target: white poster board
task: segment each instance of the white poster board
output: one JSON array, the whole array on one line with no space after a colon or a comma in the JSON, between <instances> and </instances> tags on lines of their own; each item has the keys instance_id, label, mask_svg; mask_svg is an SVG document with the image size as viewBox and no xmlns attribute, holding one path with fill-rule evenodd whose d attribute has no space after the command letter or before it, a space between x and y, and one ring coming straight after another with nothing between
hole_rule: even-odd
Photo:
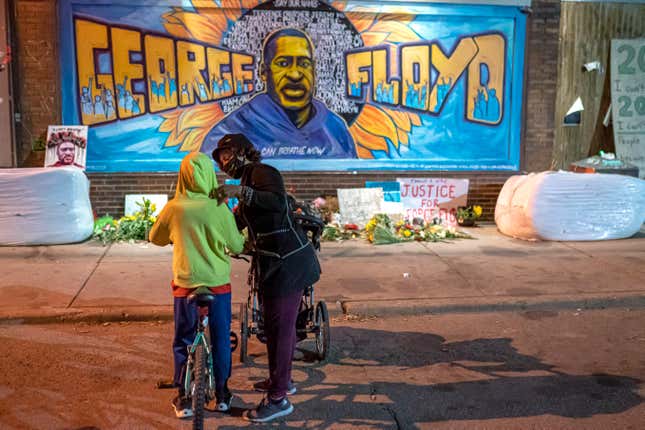
<instances>
[{"instance_id":1,"label":"white poster board","mask_svg":"<svg viewBox=\"0 0 645 430\"><path fill-rule=\"evenodd\" d=\"M45 167L76 167L84 170L86 165L87 140L88 134L88 126L48 126L45 160Z\"/></svg>"},{"instance_id":2,"label":"white poster board","mask_svg":"<svg viewBox=\"0 0 645 430\"><path fill-rule=\"evenodd\" d=\"M405 211L402 203L400 202L382 201L382 213L390 215L391 219L394 216L402 217Z\"/></svg>"},{"instance_id":3,"label":"white poster board","mask_svg":"<svg viewBox=\"0 0 645 430\"><path fill-rule=\"evenodd\" d=\"M363 228L374 215L382 212L383 194L382 188L359 188L355 189L337 189L339 207L342 224L356 224L359 228Z\"/></svg>"},{"instance_id":4,"label":"white poster board","mask_svg":"<svg viewBox=\"0 0 645 430\"><path fill-rule=\"evenodd\" d=\"M153 212L153 216L157 216L166 204L168 200L168 196L165 194L127 194L125 197L125 207L124 214L127 216L133 215L136 211L137 212L141 210L140 206L136 204L138 203L142 204L144 198L149 200L156 206L156 210Z\"/></svg>"},{"instance_id":5,"label":"white poster board","mask_svg":"<svg viewBox=\"0 0 645 430\"><path fill-rule=\"evenodd\" d=\"M422 178L401 178L397 179L401 186L401 201L403 205L405 218L409 220L420 218L427 222L431 222L436 218L440 218L443 226L457 226L456 211L458 206L466 206L469 183L468 179Z\"/></svg>"},{"instance_id":6,"label":"white poster board","mask_svg":"<svg viewBox=\"0 0 645 430\"><path fill-rule=\"evenodd\" d=\"M612 115L616 151L617 157L638 167L640 179L645 179L645 38L641 39L611 40L611 89Z\"/></svg>"}]
</instances>

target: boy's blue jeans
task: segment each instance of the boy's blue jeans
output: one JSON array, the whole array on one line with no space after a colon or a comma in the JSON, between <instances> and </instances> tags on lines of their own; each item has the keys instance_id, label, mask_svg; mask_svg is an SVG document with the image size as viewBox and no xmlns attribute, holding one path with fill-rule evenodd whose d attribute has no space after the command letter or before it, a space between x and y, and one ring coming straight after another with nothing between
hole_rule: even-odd
<instances>
[{"instance_id":1,"label":"boy's blue jeans","mask_svg":"<svg viewBox=\"0 0 645 430\"><path fill-rule=\"evenodd\" d=\"M213 368L216 386L216 393L220 394L225 392L227 381L231 373L231 351L230 336L231 314L231 293L217 294L209 307L209 325L213 357ZM174 383L182 392L184 383L188 351L187 347L193 343L199 319L195 302L189 304L186 297L174 297L174 312L175 334L173 343L174 365Z\"/></svg>"}]
</instances>

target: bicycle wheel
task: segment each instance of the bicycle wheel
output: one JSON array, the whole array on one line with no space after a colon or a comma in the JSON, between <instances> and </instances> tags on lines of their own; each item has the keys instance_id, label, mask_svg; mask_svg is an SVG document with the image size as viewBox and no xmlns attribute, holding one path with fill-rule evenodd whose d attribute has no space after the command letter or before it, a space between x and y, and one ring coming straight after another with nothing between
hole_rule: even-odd
<instances>
[{"instance_id":1,"label":"bicycle wheel","mask_svg":"<svg viewBox=\"0 0 645 430\"><path fill-rule=\"evenodd\" d=\"M247 360L247 349L249 333L249 325L248 310L247 305L244 301L240 306L239 321L240 319L240 340L239 344L240 350L240 362L244 364Z\"/></svg>"},{"instance_id":2,"label":"bicycle wheel","mask_svg":"<svg viewBox=\"0 0 645 430\"><path fill-rule=\"evenodd\" d=\"M206 378L206 354L203 344L196 345L194 356L193 382L192 391L193 425L193 430L203 430L204 412L206 397L206 391L207 387Z\"/></svg>"},{"instance_id":3,"label":"bicycle wheel","mask_svg":"<svg viewBox=\"0 0 645 430\"><path fill-rule=\"evenodd\" d=\"M319 361L324 361L327 357L330 347L330 329L328 311L325 302L321 301L316 305L315 318L315 323L317 330L315 337L316 349Z\"/></svg>"}]
</instances>

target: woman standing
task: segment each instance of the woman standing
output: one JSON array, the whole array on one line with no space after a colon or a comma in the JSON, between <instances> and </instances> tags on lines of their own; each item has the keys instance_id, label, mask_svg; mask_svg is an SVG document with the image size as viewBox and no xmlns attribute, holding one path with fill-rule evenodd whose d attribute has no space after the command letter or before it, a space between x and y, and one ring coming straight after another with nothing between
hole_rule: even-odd
<instances>
[{"instance_id":1,"label":"woman standing","mask_svg":"<svg viewBox=\"0 0 645 430\"><path fill-rule=\"evenodd\" d=\"M294 409L287 397L288 391L291 395L295 390L291 383L291 368L296 336L296 319L304 288L315 283L320 278L320 266L313 247L291 214L282 177L278 170L261 162L260 154L243 134L229 134L220 139L217 147L213 152L213 157L222 171L232 177L240 180L240 185L223 185L219 190L227 197L237 197L240 201L236 216L239 228L247 228L256 253L260 293L262 298L269 365L269 379L257 384L255 388L265 390L269 393L258 406L245 415L245 419L255 422L267 422L291 413Z\"/></svg>"}]
</instances>

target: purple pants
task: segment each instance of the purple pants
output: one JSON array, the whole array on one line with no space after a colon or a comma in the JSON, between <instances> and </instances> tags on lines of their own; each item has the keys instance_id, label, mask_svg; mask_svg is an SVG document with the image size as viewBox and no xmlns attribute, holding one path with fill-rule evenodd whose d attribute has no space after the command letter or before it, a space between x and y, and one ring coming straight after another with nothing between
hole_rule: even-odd
<instances>
[{"instance_id":1,"label":"purple pants","mask_svg":"<svg viewBox=\"0 0 645 430\"><path fill-rule=\"evenodd\" d=\"M292 364L296 334L296 320L302 297L302 291L296 291L282 297L264 297L263 302L265 332L267 340L267 346L269 366L269 377L270 381L269 396L272 401L280 400L285 397L291 377Z\"/></svg>"}]
</instances>

